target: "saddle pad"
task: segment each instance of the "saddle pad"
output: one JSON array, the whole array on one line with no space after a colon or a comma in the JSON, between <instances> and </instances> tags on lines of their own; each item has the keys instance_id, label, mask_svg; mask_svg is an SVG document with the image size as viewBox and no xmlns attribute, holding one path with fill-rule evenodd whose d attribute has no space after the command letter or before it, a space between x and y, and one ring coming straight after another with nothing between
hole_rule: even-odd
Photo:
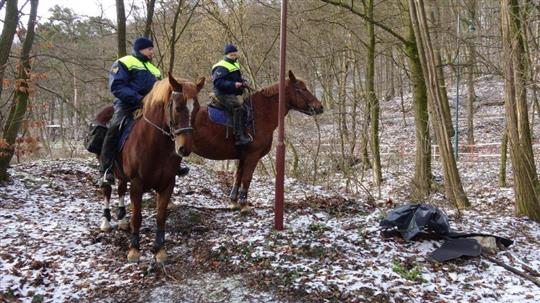
<instances>
[{"instance_id":1,"label":"saddle pad","mask_svg":"<svg viewBox=\"0 0 540 303\"><path fill-rule=\"evenodd\" d=\"M121 124L121 128L120 133L121 131L120 139L118 142L117 150L120 151L122 150L124 144L129 136L130 133L134 125L134 121L131 117L129 118L124 119Z\"/></svg>"},{"instance_id":2,"label":"saddle pad","mask_svg":"<svg viewBox=\"0 0 540 303\"><path fill-rule=\"evenodd\" d=\"M211 121L218 124L230 127L233 127L232 122L232 118L230 114L229 114L225 111L214 107L208 106L208 114Z\"/></svg>"}]
</instances>

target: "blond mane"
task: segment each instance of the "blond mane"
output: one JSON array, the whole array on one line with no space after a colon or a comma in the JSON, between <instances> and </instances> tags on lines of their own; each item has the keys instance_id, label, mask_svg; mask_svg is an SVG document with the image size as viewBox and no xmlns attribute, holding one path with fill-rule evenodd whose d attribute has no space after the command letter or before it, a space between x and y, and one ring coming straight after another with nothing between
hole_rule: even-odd
<instances>
[{"instance_id":1,"label":"blond mane","mask_svg":"<svg viewBox=\"0 0 540 303\"><path fill-rule=\"evenodd\" d=\"M166 106L169 101L169 97L172 91L172 88L170 84L168 78L156 81L151 91L144 97L143 102L143 112L145 113L149 110L155 106L161 105ZM182 86L183 90L183 94L189 98L196 96L198 92L195 84L194 84L186 79L180 78L175 78Z\"/></svg>"}]
</instances>

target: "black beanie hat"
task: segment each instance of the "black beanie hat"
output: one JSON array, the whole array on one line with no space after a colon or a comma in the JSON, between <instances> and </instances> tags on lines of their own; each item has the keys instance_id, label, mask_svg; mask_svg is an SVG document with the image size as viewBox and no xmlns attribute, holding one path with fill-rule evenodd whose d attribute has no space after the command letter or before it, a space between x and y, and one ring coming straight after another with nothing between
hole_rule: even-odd
<instances>
[{"instance_id":1,"label":"black beanie hat","mask_svg":"<svg viewBox=\"0 0 540 303\"><path fill-rule=\"evenodd\" d=\"M136 52L140 51L139 50L151 47L154 47L153 42L149 39L144 37L140 37L135 40L133 46L133 50Z\"/></svg>"},{"instance_id":2,"label":"black beanie hat","mask_svg":"<svg viewBox=\"0 0 540 303\"><path fill-rule=\"evenodd\" d=\"M232 44L226 44L224 47L224 53L225 55L232 52L236 52L238 51L236 47Z\"/></svg>"}]
</instances>

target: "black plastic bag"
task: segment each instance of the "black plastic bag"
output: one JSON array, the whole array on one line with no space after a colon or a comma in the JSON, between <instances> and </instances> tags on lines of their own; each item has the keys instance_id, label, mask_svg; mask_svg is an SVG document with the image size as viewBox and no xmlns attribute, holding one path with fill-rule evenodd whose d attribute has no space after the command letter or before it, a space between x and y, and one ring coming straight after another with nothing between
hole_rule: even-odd
<instances>
[{"instance_id":1,"label":"black plastic bag","mask_svg":"<svg viewBox=\"0 0 540 303\"><path fill-rule=\"evenodd\" d=\"M410 204L398 207L389 212L385 219L380 222L380 226L384 228L397 228L397 229L405 240L409 240L419 233L425 231L430 231L440 235L447 235L450 231L450 227L448 217L439 209L433 206L424 204Z\"/></svg>"},{"instance_id":2,"label":"black plastic bag","mask_svg":"<svg viewBox=\"0 0 540 303\"><path fill-rule=\"evenodd\" d=\"M442 245L430 254L431 258L439 262L443 262L465 256L476 257L482 254L485 249L490 250L496 245L495 249L500 248L506 248L513 244L513 241L502 237L480 233L463 233L451 231L448 217L439 209L433 206L424 204L410 204L395 208L389 212L386 218L380 222L380 226L387 229L386 233L392 233L399 232L399 235L406 240L410 240L417 235L423 238L440 239L445 241ZM482 242L490 242L495 245L488 245Z\"/></svg>"}]
</instances>

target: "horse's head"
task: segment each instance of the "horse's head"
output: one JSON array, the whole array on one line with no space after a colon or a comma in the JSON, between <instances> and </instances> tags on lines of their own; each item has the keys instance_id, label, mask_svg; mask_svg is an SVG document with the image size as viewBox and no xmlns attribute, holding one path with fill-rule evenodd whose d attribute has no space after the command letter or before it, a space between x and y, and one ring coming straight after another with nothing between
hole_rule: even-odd
<instances>
[{"instance_id":1,"label":"horse's head","mask_svg":"<svg viewBox=\"0 0 540 303\"><path fill-rule=\"evenodd\" d=\"M175 143L175 152L180 156L187 156L191 153L192 147L192 141L191 134L193 130L192 125L194 114L200 106L197 97L199 91L203 88L204 84L205 78L200 78L197 84L187 81L183 81L179 82L169 73L168 77L172 90L167 108L167 123L169 126L171 134L173 134Z\"/></svg>"},{"instance_id":2,"label":"horse's head","mask_svg":"<svg viewBox=\"0 0 540 303\"><path fill-rule=\"evenodd\" d=\"M311 116L323 113L323 107L321 102L308 90L306 85L304 81L296 78L292 71L289 71L289 79L286 85L287 106L291 109L293 109Z\"/></svg>"}]
</instances>

